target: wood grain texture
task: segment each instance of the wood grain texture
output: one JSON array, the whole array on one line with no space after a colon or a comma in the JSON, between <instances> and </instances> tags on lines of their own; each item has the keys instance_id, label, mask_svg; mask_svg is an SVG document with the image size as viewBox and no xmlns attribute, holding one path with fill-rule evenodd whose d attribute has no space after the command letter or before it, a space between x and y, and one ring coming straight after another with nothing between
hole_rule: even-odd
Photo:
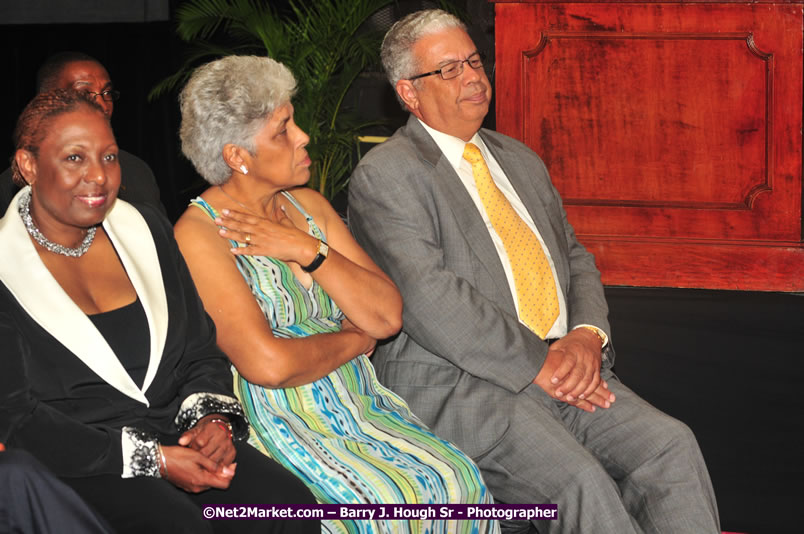
<instances>
[{"instance_id":1,"label":"wood grain texture","mask_svg":"<svg viewBox=\"0 0 804 534\"><path fill-rule=\"evenodd\" d=\"M801 3L752 4L735 2L712 4L501 2L495 5L497 126L500 131L522 140L544 158L580 240L595 253L605 284L730 289L804 291L804 247L802 243L802 11Z\"/></svg>"}]
</instances>

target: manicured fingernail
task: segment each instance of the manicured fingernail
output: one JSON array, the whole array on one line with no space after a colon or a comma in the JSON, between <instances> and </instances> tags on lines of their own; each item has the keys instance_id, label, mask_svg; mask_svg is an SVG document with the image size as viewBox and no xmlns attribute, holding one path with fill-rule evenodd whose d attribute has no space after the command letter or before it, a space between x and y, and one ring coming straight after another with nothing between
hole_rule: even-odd
<instances>
[{"instance_id":1,"label":"manicured fingernail","mask_svg":"<svg viewBox=\"0 0 804 534\"><path fill-rule=\"evenodd\" d=\"M225 209L221 209L223 210L221 211L223 215L229 215L230 212L229 209L223 208Z\"/></svg>"},{"instance_id":2,"label":"manicured fingernail","mask_svg":"<svg viewBox=\"0 0 804 534\"><path fill-rule=\"evenodd\" d=\"M559 380L557 379L559 378L554 377L551 379L551 383L556 384L557 384Z\"/></svg>"}]
</instances>

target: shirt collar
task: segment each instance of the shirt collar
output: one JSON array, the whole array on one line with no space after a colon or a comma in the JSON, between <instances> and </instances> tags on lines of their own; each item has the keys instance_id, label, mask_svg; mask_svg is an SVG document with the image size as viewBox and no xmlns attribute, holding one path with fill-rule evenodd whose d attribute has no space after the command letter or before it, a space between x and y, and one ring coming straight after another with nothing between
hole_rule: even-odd
<instances>
[{"instance_id":1,"label":"shirt collar","mask_svg":"<svg viewBox=\"0 0 804 534\"><path fill-rule=\"evenodd\" d=\"M462 163L464 150L467 143L461 139L439 131L434 129L419 119L420 123L431 136L438 146L453 168L457 171ZM469 141L479 147L484 157L488 160L488 152L485 145L477 132Z\"/></svg>"}]
</instances>

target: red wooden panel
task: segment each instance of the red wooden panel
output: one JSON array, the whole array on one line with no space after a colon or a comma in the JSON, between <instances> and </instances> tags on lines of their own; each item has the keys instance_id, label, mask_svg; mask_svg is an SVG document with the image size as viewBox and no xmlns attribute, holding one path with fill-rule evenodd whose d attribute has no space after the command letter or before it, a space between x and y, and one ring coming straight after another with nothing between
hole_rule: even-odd
<instances>
[{"instance_id":1,"label":"red wooden panel","mask_svg":"<svg viewBox=\"0 0 804 534\"><path fill-rule=\"evenodd\" d=\"M801 5L623 4L608 3L500 3L496 7L497 71L497 124L500 131L523 140L545 159L581 241L595 252L606 284L804 291L804 248L802 244L802 10Z\"/></svg>"}]
</instances>

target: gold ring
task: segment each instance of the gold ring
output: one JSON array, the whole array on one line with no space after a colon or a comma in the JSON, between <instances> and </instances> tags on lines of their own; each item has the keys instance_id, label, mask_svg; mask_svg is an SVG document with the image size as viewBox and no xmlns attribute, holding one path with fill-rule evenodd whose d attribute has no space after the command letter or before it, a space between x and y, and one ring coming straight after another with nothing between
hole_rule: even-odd
<instances>
[{"instance_id":1,"label":"gold ring","mask_svg":"<svg viewBox=\"0 0 804 534\"><path fill-rule=\"evenodd\" d=\"M247 233L245 239L246 243L249 244L250 244L251 240L251 234L249 233Z\"/></svg>"}]
</instances>

